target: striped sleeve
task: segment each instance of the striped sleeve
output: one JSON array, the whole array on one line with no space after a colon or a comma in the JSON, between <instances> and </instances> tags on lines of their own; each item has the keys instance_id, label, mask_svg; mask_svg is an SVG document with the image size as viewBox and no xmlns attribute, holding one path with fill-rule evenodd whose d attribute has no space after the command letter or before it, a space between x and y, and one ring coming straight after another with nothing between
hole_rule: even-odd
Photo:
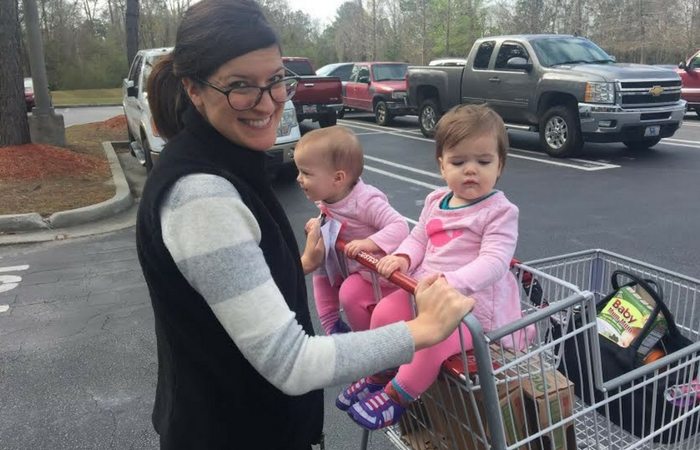
<instances>
[{"instance_id":1,"label":"striped sleeve","mask_svg":"<svg viewBox=\"0 0 700 450\"><path fill-rule=\"evenodd\" d=\"M179 179L169 191L160 210L162 232L164 243L184 277L207 302L217 318L241 352L263 377L287 394L296 395L320 388L354 380L365 375L410 361L413 354L413 342L407 326L402 322L372 331L325 337L311 337L306 334L289 308L272 278L259 245L261 232L253 214L243 202L235 187L225 179L214 175L196 174Z\"/></svg>"}]
</instances>

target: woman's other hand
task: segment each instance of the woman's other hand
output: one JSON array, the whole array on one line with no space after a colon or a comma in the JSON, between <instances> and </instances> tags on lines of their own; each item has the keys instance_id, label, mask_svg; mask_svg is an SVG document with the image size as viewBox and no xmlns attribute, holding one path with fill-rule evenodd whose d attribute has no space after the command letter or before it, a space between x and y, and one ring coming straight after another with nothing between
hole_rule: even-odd
<instances>
[{"instance_id":1,"label":"woman's other hand","mask_svg":"<svg viewBox=\"0 0 700 450\"><path fill-rule=\"evenodd\" d=\"M307 233L307 238L305 247L301 259L304 274L310 273L320 267L324 259L325 253L325 246L320 231L320 222L316 219L312 219L307 222L305 229Z\"/></svg>"},{"instance_id":2,"label":"woman's other hand","mask_svg":"<svg viewBox=\"0 0 700 450\"><path fill-rule=\"evenodd\" d=\"M402 255L387 255L379 260L377 264L377 269L378 273L386 278L388 278L397 270L403 273L406 273L409 267L409 261L407 257Z\"/></svg>"},{"instance_id":3,"label":"woman's other hand","mask_svg":"<svg viewBox=\"0 0 700 450\"><path fill-rule=\"evenodd\" d=\"M418 312L417 318L407 323L414 339L416 350L432 346L447 338L457 327L465 315L472 310L475 303L473 298L465 296L449 285L443 276L433 274L422 279L418 284L415 294Z\"/></svg>"}]
</instances>

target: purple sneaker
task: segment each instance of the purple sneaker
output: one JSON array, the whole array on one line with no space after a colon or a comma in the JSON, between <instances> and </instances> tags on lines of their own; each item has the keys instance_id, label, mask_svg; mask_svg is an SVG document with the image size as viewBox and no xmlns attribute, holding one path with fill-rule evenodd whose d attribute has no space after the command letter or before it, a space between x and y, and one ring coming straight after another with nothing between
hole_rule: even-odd
<instances>
[{"instance_id":1,"label":"purple sneaker","mask_svg":"<svg viewBox=\"0 0 700 450\"><path fill-rule=\"evenodd\" d=\"M342 411L346 411L355 403L364 399L375 392L382 390L383 385L370 382L368 377L364 377L349 386L339 394L336 400L336 407Z\"/></svg>"},{"instance_id":2,"label":"purple sneaker","mask_svg":"<svg viewBox=\"0 0 700 450\"><path fill-rule=\"evenodd\" d=\"M375 430L389 426L396 423L404 413L406 409L399 403L394 400L382 389L371 396L354 404L347 412L354 421L365 429Z\"/></svg>"},{"instance_id":3,"label":"purple sneaker","mask_svg":"<svg viewBox=\"0 0 700 450\"><path fill-rule=\"evenodd\" d=\"M350 327L341 319L338 319L332 327L329 333L329 335L347 333L352 331Z\"/></svg>"}]
</instances>

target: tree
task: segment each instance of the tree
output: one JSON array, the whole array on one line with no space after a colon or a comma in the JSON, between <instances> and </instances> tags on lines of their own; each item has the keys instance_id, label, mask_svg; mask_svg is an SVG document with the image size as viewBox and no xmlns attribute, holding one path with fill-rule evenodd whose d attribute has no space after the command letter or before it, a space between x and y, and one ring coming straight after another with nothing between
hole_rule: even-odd
<instances>
[{"instance_id":1,"label":"tree","mask_svg":"<svg viewBox=\"0 0 700 450\"><path fill-rule=\"evenodd\" d=\"M139 19L140 9L139 0L126 0L126 7L125 22L126 36L127 58L127 64L131 64L138 50L139 44Z\"/></svg>"},{"instance_id":2,"label":"tree","mask_svg":"<svg viewBox=\"0 0 700 450\"><path fill-rule=\"evenodd\" d=\"M18 19L18 5L16 0L0 0L0 55L3 55L0 67L0 146L19 145L29 143L30 139L29 129L23 92L23 77L21 65L20 27Z\"/></svg>"}]
</instances>

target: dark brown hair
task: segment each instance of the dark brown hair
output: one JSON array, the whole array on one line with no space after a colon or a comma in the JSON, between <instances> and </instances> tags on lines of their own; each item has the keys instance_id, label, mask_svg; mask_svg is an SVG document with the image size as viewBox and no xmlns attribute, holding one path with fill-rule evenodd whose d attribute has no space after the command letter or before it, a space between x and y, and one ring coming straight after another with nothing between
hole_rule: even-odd
<instances>
[{"instance_id":1,"label":"dark brown hair","mask_svg":"<svg viewBox=\"0 0 700 450\"><path fill-rule=\"evenodd\" d=\"M315 129L304 134L297 144L297 148L307 145L315 144L323 147L324 154L325 158L334 170L342 170L346 172L353 183L362 175L364 162L363 157L363 150L358 138L352 130L343 126L336 125L329 127Z\"/></svg>"},{"instance_id":2,"label":"dark brown hair","mask_svg":"<svg viewBox=\"0 0 700 450\"><path fill-rule=\"evenodd\" d=\"M493 109L485 105L459 105L447 112L438 122L435 136L436 146L436 158L441 158L444 150L454 147L466 138L477 138L489 133L495 135L497 142L500 167L503 168L505 165L509 140L503 120Z\"/></svg>"},{"instance_id":3,"label":"dark brown hair","mask_svg":"<svg viewBox=\"0 0 700 450\"><path fill-rule=\"evenodd\" d=\"M222 65L232 59L250 52L280 44L277 35L265 17L259 5L254 0L202 0L188 8L178 28L175 46L172 54L161 59L150 74L147 87L149 104L155 124L160 134L167 139L172 137L182 129L182 114L190 103L189 99L182 84L182 78L206 79Z\"/></svg>"}]
</instances>

